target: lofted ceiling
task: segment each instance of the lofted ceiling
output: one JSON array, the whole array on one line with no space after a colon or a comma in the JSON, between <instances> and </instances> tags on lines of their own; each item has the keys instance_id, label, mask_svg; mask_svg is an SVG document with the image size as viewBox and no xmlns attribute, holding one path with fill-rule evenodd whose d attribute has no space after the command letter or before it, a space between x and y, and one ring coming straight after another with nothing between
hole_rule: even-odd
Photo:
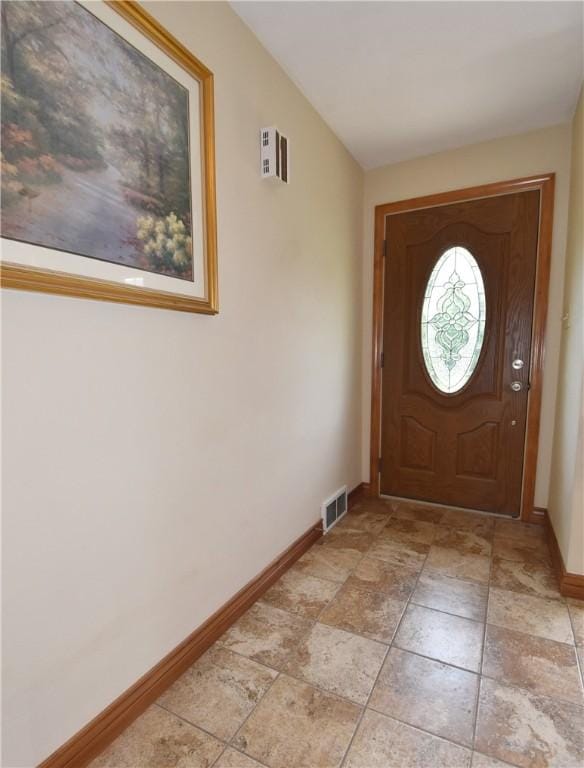
<instances>
[{"instance_id":1,"label":"lofted ceiling","mask_svg":"<svg viewBox=\"0 0 584 768\"><path fill-rule=\"evenodd\" d=\"M368 169L443 150L568 121L572 117L582 80L583 3L554 1L490 2L437 2L231 2L232 7L275 58L361 165Z\"/></svg>"}]
</instances>

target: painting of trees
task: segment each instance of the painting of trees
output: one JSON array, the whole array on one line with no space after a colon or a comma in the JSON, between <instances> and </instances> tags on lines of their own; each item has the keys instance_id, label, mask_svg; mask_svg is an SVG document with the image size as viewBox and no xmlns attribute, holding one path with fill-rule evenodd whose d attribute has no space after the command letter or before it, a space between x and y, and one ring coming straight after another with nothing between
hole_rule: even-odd
<instances>
[{"instance_id":1,"label":"painting of trees","mask_svg":"<svg viewBox=\"0 0 584 768\"><path fill-rule=\"evenodd\" d=\"M1 39L2 177L1 196L2 236L185 279L193 280L191 193L189 153L189 94L181 84L81 5L73 1L45 2L7 0L1 4L2 26Z\"/></svg>"}]
</instances>

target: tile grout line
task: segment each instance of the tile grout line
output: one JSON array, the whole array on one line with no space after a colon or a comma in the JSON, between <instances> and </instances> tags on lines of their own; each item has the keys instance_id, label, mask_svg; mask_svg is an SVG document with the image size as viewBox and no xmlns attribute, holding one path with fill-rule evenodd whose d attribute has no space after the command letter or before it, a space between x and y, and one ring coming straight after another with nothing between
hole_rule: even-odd
<instances>
[{"instance_id":1,"label":"tile grout line","mask_svg":"<svg viewBox=\"0 0 584 768\"><path fill-rule=\"evenodd\" d=\"M243 755L247 754L233 746L233 741L241 731L260 703L279 678L283 675L314 688L326 695L331 695L336 698L346 701L354 706L358 706L362 711L353 731L353 734L342 758L342 764L344 765L353 742L367 709L389 718L434 737L468 750L468 746L425 729L379 711L369 705L372 695L390 651L392 647L464 671L475 674L479 677L479 683L482 678L496 679L482 674L485 649L485 642L487 627L488 604L489 604L493 563L493 554L490 555L489 578L487 585L487 608L484 621L473 619L436 608L432 608L416 603L413 598L428 559L429 551L425 554L421 568L417 571L415 583L408 598L404 602L403 609L390 643L373 638L354 631L331 625L327 625L364 639L387 646L382 662L365 703L361 704L335 692L321 688L313 683L297 677L270 665L257 661L221 644L220 640L216 641L218 645L243 658L250 660L276 672L276 676L262 695L236 731L233 737L227 742L210 733L203 728L160 705L158 706L212 737L224 745L224 748L213 764L217 764L227 749L231 748ZM417 605L421 607L458 618L465 618L476 623L483 623L484 627L481 654L480 671L477 673L471 670L430 657L406 649L402 649L394 643L401 625L410 605ZM349 528L345 530L363 534L370 533L374 539L366 551L359 553L360 557L348 571L347 575L343 581L335 581L308 573L306 575L336 585L337 589L335 593L322 607L314 619L308 619L301 614L293 612L279 606L273 606L266 602L264 604L283 611L293 617L299 618L309 623L310 627L309 631L319 623L326 624L320 621L322 615L339 594L347 585L348 580L364 559L370 557L369 550L379 538L384 531L390 519L400 520L395 515L394 509L387 514L388 521L374 533L365 529ZM382 594L398 603L403 601L399 599L381 590L369 589L357 584L354 589L377 594ZM477 692L477 699L475 707L473 735L473 749L476 736L476 732L479 697L481 693ZM482 584L474 580L459 578L436 572L444 578L451 578L468 584ZM404 564L396 565L390 561L380 560L385 564L403 571L408 569ZM575 640L573 621L570 613L571 630ZM261 597L255 604L262 602ZM463 532L473 532L463 529ZM411 522L425 522L415 520ZM430 548L433 542L429 542ZM519 595L523 593L513 593ZM318 546L314 543L313 547ZM513 687L521 688L520 686Z\"/></svg>"},{"instance_id":2,"label":"tile grout line","mask_svg":"<svg viewBox=\"0 0 584 768\"><path fill-rule=\"evenodd\" d=\"M421 577L427 564L427 562L434 537L430 544L430 548L424 560L424 562L420 571L413 590L411 594L407 604L406 609L409 608L410 604L417 605L417 603L413 602L413 597L418 586ZM474 728L473 731L473 737L472 742L470 748L465 746L465 749L469 750L469 754L468 767L466 768L470 768L472 760L472 756L474 744ZM392 646L400 650L406 650L400 648L396 643L396 639L398 634L399 628L401 625L402 621L400 621L400 625L397 627L396 631L392 640ZM453 742L448 739L443 740L456 744L456 742ZM486 610L485 612L485 627L486 625ZM416 727L409 724L405 724L411 727ZM443 738L445 737L437 736L437 738ZM406 611L405 610L402 619L405 615ZM432 736L436 736L435 734L431 734ZM476 716L475 718L475 725L476 723ZM476 581L471 583L477 583ZM410 650L406 652L411 652ZM416 655L421 655L420 653ZM440 663L445 663L444 661ZM469 671L468 669L464 671ZM461 744L457 746L462 746ZM491 550L492 553L492 547ZM479 679L480 682L480 676ZM477 695L478 698L478 692ZM452 578L454 577L449 577ZM423 607L425 606L420 606ZM447 614L450 615L452 614ZM454 665L449 665L452 666ZM423 729L418 729L421 730Z\"/></svg>"},{"instance_id":3,"label":"tile grout line","mask_svg":"<svg viewBox=\"0 0 584 768\"><path fill-rule=\"evenodd\" d=\"M301 684L310 685L324 694L328 695L332 695L350 703L354 706L358 706L364 710L364 706L333 692L324 690L306 681L289 674L266 664L262 665L277 672L276 676L264 693L256 703L253 708L240 725L231 739L227 742L223 742L226 746L215 762L218 762L228 747L234 748L233 743L236 738L257 708L279 678L283 675L295 680ZM327 602L322 608L316 618L312 621L296 613L296 614L283 608L279 609L286 611L289 615L298 616L311 622L311 630L318 623L318 619L323 612L336 597L338 593L345 584L352 572L366 555L363 552L357 563L343 582L329 582L335 584L338 588L334 595ZM231 649L226 646L221 646L243 658L249 658ZM385 659L389 650L389 645L384 655ZM250 757L245 751L241 753ZM261 601L261 599L255 602L254 605ZM252 660L256 663L260 664L262 663ZM310 549L316 545L315 542ZM220 644L220 639L216 642ZM312 578L321 578L313 576ZM329 581L324 578L323 581ZM364 531L358 531L363 533ZM268 605L269 603L264 603Z\"/></svg>"},{"instance_id":4,"label":"tile grout line","mask_svg":"<svg viewBox=\"0 0 584 768\"><path fill-rule=\"evenodd\" d=\"M418 584L425 564L428 556L429 550L428 550L421 567L417 575L416 581L408 599L405 604L399 621L397 624L390 643L385 654L362 711L340 764L340 768L344 768L348 756L357 733L360 727L372 696L391 649L394 645L395 639L408 609L412 597Z\"/></svg>"},{"instance_id":5,"label":"tile grout line","mask_svg":"<svg viewBox=\"0 0 584 768\"><path fill-rule=\"evenodd\" d=\"M415 584L408 598L405 602L399 621L393 634L391 643L388 645L382 661L365 703L362 707L360 715L356 723L349 741L339 764L341 768L346 765L346 760L351 748L364 716L369 702L393 643L393 641L405 614L410 600L419 580L423 566L418 572ZM373 544L367 550L363 555L355 566L352 572L354 571L367 555L369 550ZM374 541L381 533L385 529L385 525L378 533L374 535ZM389 504L390 508L389 519L391 519L394 511ZM344 583L345 585L350 575L349 575ZM424 564L427 557L427 553L424 559Z\"/></svg>"},{"instance_id":6,"label":"tile grout line","mask_svg":"<svg viewBox=\"0 0 584 768\"><path fill-rule=\"evenodd\" d=\"M350 570L348 575L342 582L325 579L309 574L305 574L312 578L321 579L337 586L338 588L334 594L319 611L315 618L306 616L301 613L292 611L288 608L273 604L260 597L254 604L260 603L285 612L290 616L297 617L311 623L311 629L319 622L326 626L355 635L364 639L383 644L390 647L397 631L397 628L392 638L392 641L388 642L367 636L353 630L349 630L320 621L322 615L346 585L351 576L365 558L373 559L395 568L396 570L412 570L412 575L416 574L416 581L414 586L410 592L410 596L404 600L393 596L381 590L374 590L359 586L351 586L350 588L376 594L381 594L396 602L404 602L404 607L400 616L400 620L398 626L416 588L426 560L428 553L424 556L423 564L419 570L415 570L402 564L398 565L369 555L369 550L373 545L373 541L368 550L362 553L360 558ZM367 531L356 529L347 529L357 533L367 533ZM385 528L382 528L378 533L372 534L375 540ZM315 543L313 547L319 545ZM441 611L443 614L448 612ZM473 618L468 620L475 621ZM456 614L448 614L454 616ZM476 584L477 582L471 582Z\"/></svg>"},{"instance_id":7,"label":"tile grout line","mask_svg":"<svg viewBox=\"0 0 584 768\"><path fill-rule=\"evenodd\" d=\"M416 656L423 659L435 662L454 669L460 671L475 675L480 676L479 671L460 666L461 665L454 664L435 657L429 656L425 654L405 648L393 642L391 647L397 648L396 650Z\"/></svg>"},{"instance_id":8,"label":"tile grout line","mask_svg":"<svg viewBox=\"0 0 584 768\"><path fill-rule=\"evenodd\" d=\"M485 647L487 631L491 588L491 582L493 567L493 561L494 555L492 551L489 566L489 575L487 585L487 601L485 615L484 629L483 634L477 691L474 712L472 742L472 750L475 752L480 704L481 689L482 689L484 659L485 655Z\"/></svg>"},{"instance_id":9,"label":"tile grout line","mask_svg":"<svg viewBox=\"0 0 584 768\"><path fill-rule=\"evenodd\" d=\"M230 748L257 762L265 768L269 768L267 766L238 749L232 743L258 706L279 678L286 673L276 668L261 662L258 662L231 649L221 643L220 637L208 650L214 646L218 646L242 658L260 665L277 673L274 678L248 714L237 728L233 736L228 740L223 739L212 733L203 727L193 722L164 705L160 703L160 697L152 704L156 707L204 734L224 747L211 765L215 766L220 760L228 748ZM349 702L354 706L359 706L361 709L363 706L351 700L317 687L313 687L325 694L335 696L340 699ZM320 611L319 614L323 611L334 598L349 576L342 582L333 582L326 579L322 579L338 586L337 592L335 594ZM360 561L365 557L365 553L360 553L361 556L349 574L355 569ZM300 683L307 684L307 682L288 674L288 676ZM318 622L318 617L311 622L313 627ZM293 614L289 611L284 611L290 615L299 617L299 614ZM253 603L251 607L261 601L261 597ZM361 533L368 533L365 531L358 531ZM314 543L310 549L316 545ZM194 662L193 666L198 662ZM279 610L286 610L281 608Z\"/></svg>"},{"instance_id":10,"label":"tile grout line","mask_svg":"<svg viewBox=\"0 0 584 768\"><path fill-rule=\"evenodd\" d=\"M310 685L323 693L331 695L341 699L351 704L364 707L365 705L347 697L347 696L325 688L317 684L289 672L284 668L280 669L270 665L265 662L260 662L232 649L222 646L226 650L227 650L241 658L252 661L280 674L295 680L301 683ZM386 646L388 651L392 648L418 657L430 661L479 677L479 672L443 661L437 658L429 656L403 648L399 645L382 643L379 641L374 641ZM516 685L512 687L529 692L529 690ZM557 700L544 694L536 694L550 699ZM489 676L484 676L488 679L496 681L498 679ZM401 618L398 624L398 629L401 622ZM559 699L557 701L566 701Z\"/></svg>"},{"instance_id":11,"label":"tile grout line","mask_svg":"<svg viewBox=\"0 0 584 768\"><path fill-rule=\"evenodd\" d=\"M350 577L364 559L368 556L368 552L374 542L373 541L365 552L359 552L360 557L353 567L350 569L348 574L342 582L334 581L310 574L305 574L312 578L321 579L337 586L337 590L334 594L319 611L315 618L309 617L280 606L271 604L260 597L254 604L261 602L272 607L284 611L290 615L295 616L310 622L313 628L318 623L322 614L336 598L338 594L345 585ZM341 529L341 531L346 530L356 533L363 534L368 534L372 536L375 541L385 527L385 524L376 534L369 531L360 529ZM317 546L323 546L324 542L321 543L315 542L308 551ZM383 641L375 640L362 635L357 635L376 642L381 642L386 645ZM388 519L392 516L390 512ZM342 628L334 627L340 629Z\"/></svg>"},{"instance_id":12,"label":"tile grout line","mask_svg":"<svg viewBox=\"0 0 584 768\"><path fill-rule=\"evenodd\" d=\"M578 669L579 669L582 688L584 691L584 647L578 645L577 640L575 626L575 621L570 610L570 603L566 602L570 624L574 641L574 648ZM579 648L582 648L583 652L582 658L580 657Z\"/></svg>"},{"instance_id":13,"label":"tile grout line","mask_svg":"<svg viewBox=\"0 0 584 768\"><path fill-rule=\"evenodd\" d=\"M464 616L441 609L419 603L412 600L412 605L439 613L456 618L458 618L469 621L479 624L485 624L486 618L484 620L472 618L468 616ZM480 586L486 586L484 583Z\"/></svg>"},{"instance_id":14,"label":"tile grout line","mask_svg":"<svg viewBox=\"0 0 584 768\"><path fill-rule=\"evenodd\" d=\"M190 726L196 729L201 731L215 740L223 744L229 744L224 739L212 733L203 727L193 722L184 716L177 713L165 706L156 701L154 705L169 714L175 717Z\"/></svg>"},{"instance_id":15,"label":"tile grout line","mask_svg":"<svg viewBox=\"0 0 584 768\"><path fill-rule=\"evenodd\" d=\"M240 753L242 751L233 746L232 742L263 699L282 674L281 671L266 665L261 665L277 673L264 692L258 699L251 710L238 727L233 735L230 739L224 739L209 731L200 725L179 714L168 707L156 701L154 705L189 725L203 732L217 741L224 745L224 748L213 763L213 767L218 762L226 750L231 747ZM254 661L237 653L236 655L249 661ZM253 663L261 664L258 661Z\"/></svg>"},{"instance_id":16,"label":"tile grout line","mask_svg":"<svg viewBox=\"0 0 584 768\"><path fill-rule=\"evenodd\" d=\"M295 676L286 672L281 672L283 674L302 683L310 685L325 694L336 696L354 705L363 707L363 712L357 724L352 738L350 744L351 744L362 719L366 708L369 708L373 711L378 712L373 708L369 706L369 702L380 673L391 648L395 647L400 650L446 665L472 674L476 674L480 681L482 669L482 664L484 653L484 642L486 631L486 610L485 613L485 619L482 621L476 619L472 619L468 617L462 617L457 614L452 614L448 612L426 606L419 606L458 618L465 618L476 623L482 623L484 626L483 637L481 649L481 672L476 672L467 668L462 667L431 657L401 648L395 644L395 638L407 610L410 604L417 605L412 599L425 567L428 556L427 552L421 568L417 573L416 583L410 593L410 597L405 601L401 616L391 641L384 656L384 660L365 704L363 705L335 692L321 688L313 683L301 678ZM336 597L343 587L345 587L348 580L352 574L357 568L364 558L371 557L366 550L355 564L349 571L348 575L343 582L333 582L327 579L322 579L338 585L338 589L334 596L324 605L315 619L311 620L311 627L314 627L319 621L322 614ZM418 726L414 726L411 724L394 717L393 719L424 732L448 742L455 744L464 748L469 749L469 747L456 742L439 735L426 730ZM366 636L354 631L350 631L333 625L326 625L346 632L353 635L384 644L384 642ZM474 742L474 733L476 729L476 720L478 708L478 701L479 693L477 690L477 700L475 704L475 713L473 727L473 744ZM474 580L466 579L457 579L455 577L444 575L445 578L451 578L471 584L484 584L484 582L478 582ZM306 620L306 617L302 617L301 614L295 613L279 606L272 606L280 609L293 616L299 616ZM492 567L492 552L489 557L490 561L489 568L489 581L487 584L487 591L489 588L490 578ZM386 526L382 527L376 533L372 534L375 540L379 537ZM358 533L370 533L362 529L348 528L348 530ZM379 590L369 590L365 589L362 591L369 591L390 596ZM465 529L452 529L455 530L460 530L463 532L472 532ZM380 561L391 565L395 565L390 562L386 561ZM387 516L391 519L394 513L392 512ZM405 565L395 567L406 569ZM276 671L280 672L277 668L269 667ZM313 576L313 578L323 578L319 577ZM388 714L383 716L391 717ZM401 518L392 518L396 520ZM415 520L412 522L421 522ZM373 542L369 547L373 546ZM488 603L488 595L487 597L487 605ZM351 746L349 745L347 752ZM429 545L432 546L432 541ZM354 587L358 589L361 587ZM385 714L380 712L378 714Z\"/></svg>"},{"instance_id":17,"label":"tile grout line","mask_svg":"<svg viewBox=\"0 0 584 768\"><path fill-rule=\"evenodd\" d=\"M392 648L443 665L470 674L474 675L480 679L482 678L498 683L502 682L509 687L519 690L528 694L537 696L554 702L573 705L584 709L584 703L579 704L571 700L550 695L546 693L541 693L517 684L508 682L504 679L499 678L450 663L437 658L425 655L418 652L403 648L398 645L392 644ZM439 736L450 742L451 740L445 737ZM393 717L393 715L387 715L386 716ZM420 726L412 726L419 727L423 730Z\"/></svg>"},{"instance_id":18,"label":"tile grout line","mask_svg":"<svg viewBox=\"0 0 584 768\"><path fill-rule=\"evenodd\" d=\"M398 722L403 725L421 732L437 739L464 749L467 751L471 751L474 749L468 744L464 744L455 740L433 732L419 725L415 725L392 714L390 715L369 705L368 705L366 710L373 712L386 718Z\"/></svg>"},{"instance_id":19,"label":"tile grout line","mask_svg":"<svg viewBox=\"0 0 584 768\"><path fill-rule=\"evenodd\" d=\"M335 696L352 704L361 707L363 710L354 731L351 741L352 742L357 730L364 715L365 709L369 708L373 711L378 711L369 706L370 699L384 664L390 651L391 647L395 647L399 649L437 662L446 664L451 667L463 670L472 674L478 674L471 670L441 661L440 659L434 659L412 651L407 651L407 649L402 649L397 645L395 645L395 639L407 610L411 604L419 605L413 601L413 597L425 567L428 556L426 552L421 568L417 572L415 584L410 593L410 595L404 603L403 609L401 613L400 619L395 630L391 641L389 644L383 641L378 640L375 638L368 637L352 630L348 630L332 625L326 625L344 631L348 633L371 641L380 643L388 646L384 655L383 660L366 702L365 706L335 692L323 689L306 680L288 674L277 668L262 662L258 662L253 659L250 659L276 672L276 676L268 688L260 698L251 711L239 727L231 742L243 727L256 708L280 675L284 674L304 684L310 685L319 690L325 694ZM369 550L384 531L388 523L381 527L373 533L365 529L349 528L345 529L357 533L365 534L369 533L373 536L373 541L369 547L365 552L360 553L360 557L355 564L349 571L345 579L341 582L328 579L310 574L305 574L307 575L336 585L337 589L335 593L320 610L315 619L308 619L301 614L293 612L279 606L270 606L284 611L289 615L297 617L309 622L311 630L318 623L323 613L337 597L340 591L347 585L347 581L360 564L366 557L370 557ZM459 618L465 618L476 623L483 623L485 627L483 634L483 642L481 650L481 673L479 673L479 678L482 671L482 663L484 655L484 643L486 631L486 619L482 622L476 619L472 619L468 617L461 617L457 614L452 614L447 611L441 611L440 609L432 608L431 609L427 606L420 606L430 610L432 610ZM392 718L398 721L415 728L432 735L450 742L459 746L466 746L436 734L431 734L431 732L400 720L397 718ZM394 598L387 593L380 590L369 590L360 586L356 586L355 589L379 594L383 594L389 598L393 599L397 602L403 602L397 598ZM396 566L392 563L387 561L380 561L402 570L406 570L406 566L402 565ZM400 518L394 517L395 512L392 510L387 515L388 520L393 519L399 520ZM243 658L249 659L249 658L225 646L221 646ZM473 580L457 579L462 582L473 584L479 584L482 582L477 582ZM493 563L491 554L490 558L489 583ZM476 719L477 707L475 707L475 731L476 729ZM446 578L457 578L442 574ZM199 727L187 720L194 727ZM219 640L216 644L221 645ZM230 741L227 745L232 746ZM262 602L261 599L255 603ZM421 522L415 520L411 522ZM264 604L270 605L268 602ZM204 729L200 729L207 733ZM432 542L429 542L431 547ZM219 761L220 755L217 759ZM313 547L317 546L316 543ZM171 710L166 710L170 712ZM208 734L212 736L213 734ZM350 747L350 744L347 751Z\"/></svg>"},{"instance_id":20,"label":"tile grout line","mask_svg":"<svg viewBox=\"0 0 584 768\"><path fill-rule=\"evenodd\" d=\"M230 749L239 754L248 760L251 760L257 763L260 768L270 768L270 767L256 758L252 758L244 752L236 748L230 744L226 744L224 749L222 752L212 764L209 768L216 768L224 754Z\"/></svg>"},{"instance_id":21,"label":"tile grout line","mask_svg":"<svg viewBox=\"0 0 584 768\"><path fill-rule=\"evenodd\" d=\"M375 639L354 631L320 622L322 615L337 597L357 568L367 558L379 561L402 572L408 570L409 566L402 564L397 564L370 555L369 551L384 533L390 520L410 520L410 518L397 517L396 510L388 503L388 512L379 512L387 519L382 527L378 527L382 522L372 524L375 531L355 528L339 529L361 534L370 534L372 538L371 545L363 552L359 552L360 556L353 566L348 570L348 575L340 582L309 574L305 574L337 586L335 593L320 609L313 620L287 609L264 602L265 605L284 611L288 615L307 622L307 634L318 624L330 627L381 645L386 646L382 661L364 704L355 701L333 691L324 689L307 680L297 677L270 665L257 661L222 644L220 637L214 644L240 657L271 670L276 673L274 677L248 714L237 728L233 736L228 740L222 739L156 701L154 705L215 740L223 748L211 765L217 765L227 750L231 749L257 762L265 768L269 767L233 745L235 739L280 677L286 676L302 684L307 685L325 694L359 707L361 711L348 745L341 759L340 766L345 766L350 751L367 710L371 711L438 739L468 750L468 746L425 729L378 710L370 705L371 699L392 648L440 663L478 676L479 682L474 711L474 718L471 754L475 750L480 702L480 696L483 680L491 680L505 683L516 689L554 701L565 703L581 708L582 705L515 685L511 685L504 680L499 680L483 673L485 659L488 613L492 592L495 588L492 583L494 564L494 533L491 549L487 587L487 600L484 621L474 619L416 603L413 598L423 574L433 573L444 578L474 585L484 585L484 582L453 576L426 568L431 547L439 530L436 526L466 533L472 533L472 530L450 526L440 526L439 522L431 521L435 531L427 551L424 556L421 567L416 573L415 583L406 600L395 598L383 591L371 589L357 585L354 589L377 594L382 594L396 602L403 602L403 608L390 642ZM418 606L450 616L484 624L479 671L477 672L413 651L402 648L396 644L396 639L410 605ZM584 665L579 657L574 620L566 599L559 599L534 593L504 589L517 596L528 596L564 604L568 612L571 630L574 641L573 645L566 643L568 647L574 648L581 680L584 685ZM411 523L420 523L431 522L413 518ZM322 546L322 542L313 544L310 549ZM407 544L397 541L397 545L407 548ZM253 605L263 602L260 597ZM522 563L521 560L508 560L512 562ZM529 633L523 633L531 636L540 637ZM503 561L509 559L502 556ZM412 543L418 543L413 538ZM541 638L548 640L552 638Z\"/></svg>"},{"instance_id":22,"label":"tile grout line","mask_svg":"<svg viewBox=\"0 0 584 768\"><path fill-rule=\"evenodd\" d=\"M311 684L304 680L295 677L273 667L267 667L277 672L276 676L268 688L256 703L251 711L239 727L229 743L231 747L233 742L244 727L248 720L255 711L261 702L271 689L277 680L283 675L295 680L301 683L310 685L324 694L336 696L342 700L349 701L352 705L361 707L363 712L365 707L351 700L320 688ZM315 627L318 622L318 619L323 612L336 597L338 593L345 584L352 572L366 555L363 552L362 555L357 562L344 581L339 583L337 582L330 582L338 585L338 589L333 596L323 607L315 619L311 623L311 627L310 631ZM389 645L383 657L385 659L389 650ZM287 612L291 615L299 616L297 614L292 614L292 612ZM217 763L221 756L221 755L217 757ZM236 654L242 656L242 658L247 658L240 654ZM361 715L358 722L360 722L362 715ZM311 548L315 546L317 544L313 544ZM244 751L242 754L247 755ZM237 653L236 651L232 651L233 653ZM226 747L222 752L225 752ZM259 600L254 603L255 605ZM318 578L317 576L312 578ZM300 618L306 618L305 616Z\"/></svg>"},{"instance_id":23,"label":"tile grout line","mask_svg":"<svg viewBox=\"0 0 584 768\"><path fill-rule=\"evenodd\" d=\"M340 768L345 766L347 757L351 748L356 735L360 727L362 721L367 710L367 706L380 675L390 650L391 646L388 646L385 653L382 661L365 703L361 707L361 711L357 720L350 739L339 764Z\"/></svg>"},{"instance_id":24,"label":"tile grout line","mask_svg":"<svg viewBox=\"0 0 584 768\"><path fill-rule=\"evenodd\" d=\"M476 738L476 730L478 722L478 714L480 698L480 688L482 679L491 679L496 680L496 678L492 678L483 674L484 654L485 656L486 641L488 610L491 586L491 579L493 566L494 548L494 540L491 544L491 552L489 556L489 577L487 583L487 602L484 619L482 622L475 619L469 619L483 624L484 628L483 633L481 649L481 653L480 668L478 673L462 668L456 667L456 665L449 665L477 675L479 683L477 690L473 723L473 731L472 746L470 747L471 753L471 760L474 749ZM415 587L412 591L408 600L402 616L402 620L406 611L410 604L417 605L412 598L415 593L419 580L426 564L427 554L422 568L419 572ZM344 758L343 765L347 755L362 719L364 715L364 711L351 740L351 741ZM462 745L449 739L444 739L444 737L437 734L430 734L448 742L462 746L468 749L467 745ZM542 599L541 595L531 595L530 593L518 592L511 590L506 590L519 596L526 594ZM395 645L395 638L399 629L399 625L395 632L390 648L393 647L399 648L399 646ZM373 711L378 712L368 704L373 691L373 688L368 699L365 709L369 708ZM460 581L464 581L475 584L480 583L473 580L459 579ZM513 686L520 690L524 690L528 693L535 693L537 692L532 692L519 686ZM451 614L446 611L440 611L440 609L432 608L432 610L436 610L453 616L457 616L457 614ZM536 695L542 695L546 698L551 699L553 702L556 698L537 693ZM554 600L554 602L558 602L556 598L544 597L543 598L544 599ZM404 724L414 728L418 726L413 726L409 723L404 723ZM430 732L418 727L419 730L428 733ZM574 646L567 644L568 646L578 648L574 642ZM574 635L573 623L572 621L572 632ZM455 578L457 577L447 576L447 578ZM386 655L386 660L389 653L389 649ZM392 719L404 722L397 718ZM435 661L442 663L440 660L436 659ZM560 699L557 701L568 701L566 700ZM468 617L458 617L461 618L470 618ZM374 686L377 684L377 678ZM428 608L428 606L420 606L424 607ZM421 656L423 654L415 654ZM570 703L574 704L574 702L566 702ZM496 537L493 534L493 539ZM430 659L432 657L425 657ZM506 560L507 558L501 558ZM520 560L515 562L521 562ZM401 619L399 623L401 625ZM406 651L412 653L412 651ZM383 712L378 714L384 714ZM390 717L392 716L384 715ZM570 619L571 621L571 614Z\"/></svg>"},{"instance_id":25,"label":"tile grout line","mask_svg":"<svg viewBox=\"0 0 584 768\"><path fill-rule=\"evenodd\" d=\"M480 694L480 685L482 669L482 664L484 653L484 643L486 632L488 609L488 600L490 585L491 573L493 561L493 548L495 533L495 526L493 526L493 542L490 542L489 573L489 578L487 584L487 603L485 611L483 637L481 651L481 657L480 672L478 675L478 682L475 707L473 722L473 731L471 744L470 748L465 746L466 749L470 749L470 753L469 766L472 759L472 754L474 749L478 711L478 706ZM391 647L399 648L400 647L394 643L396 638L404 616L410 604L417 605L412 599L417 587L422 574L427 563L429 551L424 560L424 562L420 571L413 590L411 594L399 624L393 637ZM470 583L477 583L475 580ZM447 614L451 616L456 614ZM430 547L433 546L431 542ZM405 650L404 648L399 650ZM437 738L443 738L442 736ZM447 738L446 741L450 741ZM450 743L456 743L455 741Z\"/></svg>"},{"instance_id":26,"label":"tile grout line","mask_svg":"<svg viewBox=\"0 0 584 768\"><path fill-rule=\"evenodd\" d=\"M326 695L332 696L354 706L364 709L368 708L377 713L396 720L448 742L470 749L467 745L463 745L453 740L427 730L421 726L412 724L401 720L393 715L389 715L372 707L368 703L363 704L347 697L347 696L331 690L324 688L316 683L312 682L288 672L284 669L280 669L269 665L264 662L259 662L229 648L222 646L223 648L244 659L250 660L276 672L281 676L287 677L297 682L311 687ZM393 644L387 646L387 652L384 657L384 663L391 648L431 661L438 663L469 674L495 682L503 682L497 678L487 675L483 675L478 672L443 661L434 657L426 656L418 652L405 649ZM580 706L574 702L569 700L552 697L546 694L538 693L522 686L507 684L511 687L531 695L535 695L542 698L555 702ZM201 727L187 720L185 721L198 728ZM580 707L584 710L584 704ZM170 710L168 710L172 714L176 714Z\"/></svg>"},{"instance_id":27,"label":"tile grout line","mask_svg":"<svg viewBox=\"0 0 584 768\"><path fill-rule=\"evenodd\" d=\"M233 743L264 698L265 698L276 682L283 675L279 670L278 673L274 679L267 688L265 692L262 694L249 713L242 722L228 742L228 746L232 746L238 751L242 751L234 747ZM252 756L244 752L243 753L251 758Z\"/></svg>"}]
</instances>

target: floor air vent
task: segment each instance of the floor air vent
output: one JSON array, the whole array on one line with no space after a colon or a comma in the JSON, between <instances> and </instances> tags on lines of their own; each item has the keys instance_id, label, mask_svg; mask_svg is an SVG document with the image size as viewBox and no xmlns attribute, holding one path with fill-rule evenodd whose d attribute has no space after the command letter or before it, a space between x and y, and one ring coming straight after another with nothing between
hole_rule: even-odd
<instances>
[{"instance_id":1,"label":"floor air vent","mask_svg":"<svg viewBox=\"0 0 584 768\"><path fill-rule=\"evenodd\" d=\"M327 532L347 511L347 487L344 486L322 504L321 511L324 531Z\"/></svg>"}]
</instances>

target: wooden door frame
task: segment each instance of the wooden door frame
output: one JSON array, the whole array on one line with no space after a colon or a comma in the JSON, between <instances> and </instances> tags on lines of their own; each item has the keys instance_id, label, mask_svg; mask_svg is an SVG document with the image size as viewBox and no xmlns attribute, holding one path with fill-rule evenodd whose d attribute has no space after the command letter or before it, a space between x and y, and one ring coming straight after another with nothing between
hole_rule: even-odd
<instances>
[{"instance_id":1,"label":"wooden door frame","mask_svg":"<svg viewBox=\"0 0 584 768\"><path fill-rule=\"evenodd\" d=\"M390 215L478 199L534 190L540 190L540 201L534 306L530 368L530 385L528 399L520 516L523 521L543 522L541 511L534 509L534 502L542 394L546 326L551 257L555 178L554 172L507 181L503 181L378 205L375 208L373 302L371 414L370 451L370 494L380 496L379 462L381 449L381 398L383 327L383 300L386 229L386 217Z\"/></svg>"}]
</instances>

